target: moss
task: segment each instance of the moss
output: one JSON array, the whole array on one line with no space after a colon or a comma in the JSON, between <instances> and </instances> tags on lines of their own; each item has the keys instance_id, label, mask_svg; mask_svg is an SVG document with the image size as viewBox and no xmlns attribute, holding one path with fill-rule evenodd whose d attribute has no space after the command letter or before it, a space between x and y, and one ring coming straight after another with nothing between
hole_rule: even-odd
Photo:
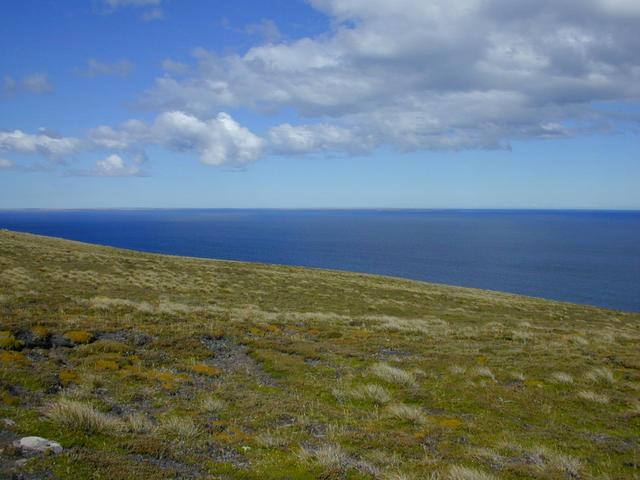
<instances>
[{"instance_id":1,"label":"moss","mask_svg":"<svg viewBox=\"0 0 640 480\"><path fill-rule=\"evenodd\" d=\"M67 386L73 383L79 383L80 377L76 372L69 370L61 370L58 375L59 380L61 385Z\"/></svg>"},{"instance_id":2,"label":"moss","mask_svg":"<svg viewBox=\"0 0 640 480\"><path fill-rule=\"evenodd\" d=\"M221 370L216 367L204 364L196 364L191 367L191 370L196 373L213 377L221 376Z\"/></svg>"},{"instance_id":3,"label":"moss","mask_svg":"<svg viewBox=\"0 0 640 480\"><path fill-rule=\"evenodd\" d=\"M19 397L8 392L0 392L0 401L4 404L10 406L14 406L19 405L20 401Z\"/></svg>"},{"instance_id":4,"label":"moss","mask_svg":"<svg viewBox=\"0 0 640 480\"><path fill-rule=\"evenodd\" d=\"M90 343L93 339L93 335L89 332L84 330L74 330L72 331L65 332L63 336L69 340L76 344L86 344Z\"/></svg>"},{"instance_id":5,"label":"moss","mask_svg":"<svg viewBox=\"0 0 640 480\"><path fill-rule=\"evenodd\" d=\"M10 331L0 331L0 349L4 349L13 350L18 349L22 346L22 342L16 339L15 335Z\"/></svg>"}]
</instances>

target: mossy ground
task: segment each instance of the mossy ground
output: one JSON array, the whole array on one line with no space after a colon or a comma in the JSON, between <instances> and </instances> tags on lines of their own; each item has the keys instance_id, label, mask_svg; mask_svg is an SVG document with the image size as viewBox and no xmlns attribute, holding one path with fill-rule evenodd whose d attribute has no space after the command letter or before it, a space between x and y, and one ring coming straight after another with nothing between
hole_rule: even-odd
<instances>
[{"instance_id":1,"label":"mossy ground","mask_svg":"<svg viewBox=\"0 0 640 480\"><path fill-rule=\"evenodd\" d=\"M12 419L16 426L0 425L0 440L35 434L61 443L66 449L61 455L35 458L16 470L12 463L18 454L3 446L0 476L18 473L75 479L182 478L271 479L574 478L629 479L640 478L640 315L497 293L348 273L152 255L22 234L0 231L0 417ZM62 421L59 416L80 403L89 419ZM83 428L87 421L97 422L94 429Z\"/></svg>"}]
</instances>

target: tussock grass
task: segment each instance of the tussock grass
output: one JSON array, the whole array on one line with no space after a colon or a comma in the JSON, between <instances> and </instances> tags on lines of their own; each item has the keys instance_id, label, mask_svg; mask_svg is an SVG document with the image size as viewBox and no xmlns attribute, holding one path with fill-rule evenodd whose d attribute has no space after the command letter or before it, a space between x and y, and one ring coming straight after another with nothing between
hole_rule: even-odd
<instances>
[{"instance_id":1,"label":"tussock grass","mask_svg":"<svg viewBox=\"0 0 640 480\"><path fill-rule=\"evenodd\" d=\"M413 375L406 371L382 362L374 364L371 368L371 373L378 378L390 384L396 384L401 386L412 387L417 384Z\"/></svg>"},{"instance_id":2,"label":"tussock grass","mask_svg":"<svg viewBox=\"0 0 640 480\"><path fill-rule=\"evenodd\" d=\"M316 448L310 448L302 447L299 452L299 457L303 462L310 463L315 463L330 473L335 473L333 474L344 472L348 469L349 463L349 457L339 445L335 444L324 444Z\"/></svg>"},{"instance_id":3,"label":"tussock grass","mask_svg":"<svg viewBox=\"0 0 640 480\"><path fill-rule=\"evenodd\" d=\"M450 467L447 476L447 480L497 480L497 477L479 470L467 467L454 465Z\"/></svg>"},{"instance_id":4,"label":"tussock grass","mask_svg":"<svg viewBox=\"0 0 640 480\"><path fill-rule=\"evenodd\" d=\"M218 413L225 410L227 408L227 404L224 400L217 398L213 396L206 396L200 400L199 406L201 410L210 413Z\"/></svg>"},{"instance_id":5,"label":"tussock grass","mask_svg":"<svg viewBox=\"0 0 640 480\"><path fill-rule=\"evenodd\" d=\"M67 429L74 431L80 431L88 433L99 433L114 434L124 430L124 423L119 419L103 413L95 409L92 405L74 400L64 399L60 399L59 401L50 405L46 412L46 416L54 422Z\"/></svg>"},{"instance_id":6,"label":"tussock grass","mask_svg":"<svg viewBox=\"0 0 640 480\"><path fill-rule=\"evenodd\" d=\"M496 379L492 371L488 367L484 367L480 366L474 369L474 374L479 377L488 378L494 381L496 380Z\"/></svg>"},{"instance_id":7,"label":"tussock grass","mask_svg":"<svg viewBox=\"0 0 640 480\"><path fill-rule=\"evenodd\" d=\"M387 412L389 416L408 422L414 425L423 425L427 423L427 418L420 408L416 406L400 403L390 405L387 409Z\"/></svg>"},{"instance_id":8,"label":"tussock grass","mask_svg":"<svg viewBox=\"0 0 640 480\"><path fill-rule=\"evenodd\" d=\"M369 401L377 405L383 405L389 403L392 399L391 394L381 386L376 384L367 384L349 390L345 393L349 396L353 398Z\"/></svg>"},{"instance_id":9,"label":"tussock grass","mask_svg":"<svg viewBox=\"0 0 640 480\"><path fill-rule=\"evenodd\" d=\"M179 439L190 439L196 437L200 434L200 429L190 417L174 415L162 418L155 431L160 434L165 435Z\"/></svg>"},{"instance_id":10,"label":"tussock grass","mask_svg":"<svg viewBox=\"0 0 640 480\"><path fill-rule=\"evenodd\" d=\"M601 404L605 404L609 403L609 398L607 395L598 393L591 391L586 390L578 392L578 397L582 399L587 401Z\"/></svg>"},{"instance_id":11,"label":"tussock grass","mask_svg":"<svg viewBox=\"0 0 640 480\"><path fill-rule=\"evenodd\" d=\"M605 367L598 367L600 368L595 368L587 372L585 375L586 380L594 383L611 384L615 383L615 378L612 371Z\"/></svg>"},{"instance_id":12,"label":"tussock grass","mask_svg":"<svg viewBox=\"0 0 640 480\"><path fill-rule=\"evenodd\" d=\"M551 379L554 383L565 384L572 384L573 382L573 377L569 374L565 372L555 372L551 374Z\"/></svg>"}]
</instances>

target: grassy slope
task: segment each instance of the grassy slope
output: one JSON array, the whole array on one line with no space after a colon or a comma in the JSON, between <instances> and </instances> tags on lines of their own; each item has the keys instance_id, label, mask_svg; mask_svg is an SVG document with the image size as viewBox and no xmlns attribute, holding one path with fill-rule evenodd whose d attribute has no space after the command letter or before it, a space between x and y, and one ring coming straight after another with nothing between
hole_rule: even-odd
<instances>
[{"instance_id":1,"label":"grassy slope","mask_svg":"<svg viewBox=\"0 0 640 480\"><path fill-rule=\"evenodd\" d=\"M38 435L62 442L64 454L32 459L20 472L49 473L56 478L347 478L354 479L455 478L638 478L640 474L640 350L640 315L503 294L349 273L152 255L22 234L0 231L0 331L0 413L16 422L16 427L0 427L5 443L16 436ZM76 343L68 347L25 347L12 340L33 331L45 342L71 331ZM18 453L5 446L0 455L6 475ZM84 407L85 417L72 417Z\"/></svg>"}]
</instances>

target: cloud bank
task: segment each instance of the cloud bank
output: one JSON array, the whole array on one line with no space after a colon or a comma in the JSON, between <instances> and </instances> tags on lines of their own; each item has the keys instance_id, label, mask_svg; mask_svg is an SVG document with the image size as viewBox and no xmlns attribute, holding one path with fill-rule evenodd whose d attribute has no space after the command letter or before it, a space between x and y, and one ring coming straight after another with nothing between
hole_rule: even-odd
<instances>
[{"instance_id":1,"label":"cloud bank","mask_svg":"<svg viewBox=\"0 0 640 480\"><path fill-rule=\"evenodd\" d=\"M277 125L269 134L276 151L298 153L321 150L361 151L388 144L400 150L439 149L506 148L512 140L560 137L611 127L611 117L594 107L594 103L622 101L640 98L640 4L633 0L572 0L557 2L542 0L437 0L426 2L419 0L311 0L311 4L331 17L335 28L326 35L252 48L243 55L220 56L202 49L194 51L195 67L185 79L168 74L157 79L154 86L143 94L141 104L152 109L174 109L202 117L221 110L247 106L259 112L295 111L299 117L298 125Z\"/></svg>"},{"instance_id":2,"label":"cloud bank","mask_svg":"<svg viewBox=\"0 0 640 480\"><path fill-rule=\"evenodd\" d=\"M509 148L512 141L558 138L612 131L636 120L614 106L640 99L640 4L635 0L445 0L309 0L310 5L331 17L331 30L321 35L284 42L276 24L268 20L247 27L247 33L263 36L268 41L241 54L220 55L199 47L188 64L167 58L162 64L164 72L138 99L138 105L156 114L153 121L131 120L117 127L103 126L92 129L83 141L14 132L0 133L0 151L38 152L49 157L77 151L81 142L84 148L109 150L110 155L97 165L95 172L140 173L124 162L120 155L158 145L173 151L197 154L201 162L208 165L245 164L267 155L364 154L384 145L400 151ZM276 112L293 117L288 123L272 124L257 133L239 124L229 112L241 109L269 119ZM161 0L106 0L105 5L113 9L128 6L159 6ZM87 68L95 74L117 74L127 70L126 65L94 63Z\"/></svg>"}]
</instances>

